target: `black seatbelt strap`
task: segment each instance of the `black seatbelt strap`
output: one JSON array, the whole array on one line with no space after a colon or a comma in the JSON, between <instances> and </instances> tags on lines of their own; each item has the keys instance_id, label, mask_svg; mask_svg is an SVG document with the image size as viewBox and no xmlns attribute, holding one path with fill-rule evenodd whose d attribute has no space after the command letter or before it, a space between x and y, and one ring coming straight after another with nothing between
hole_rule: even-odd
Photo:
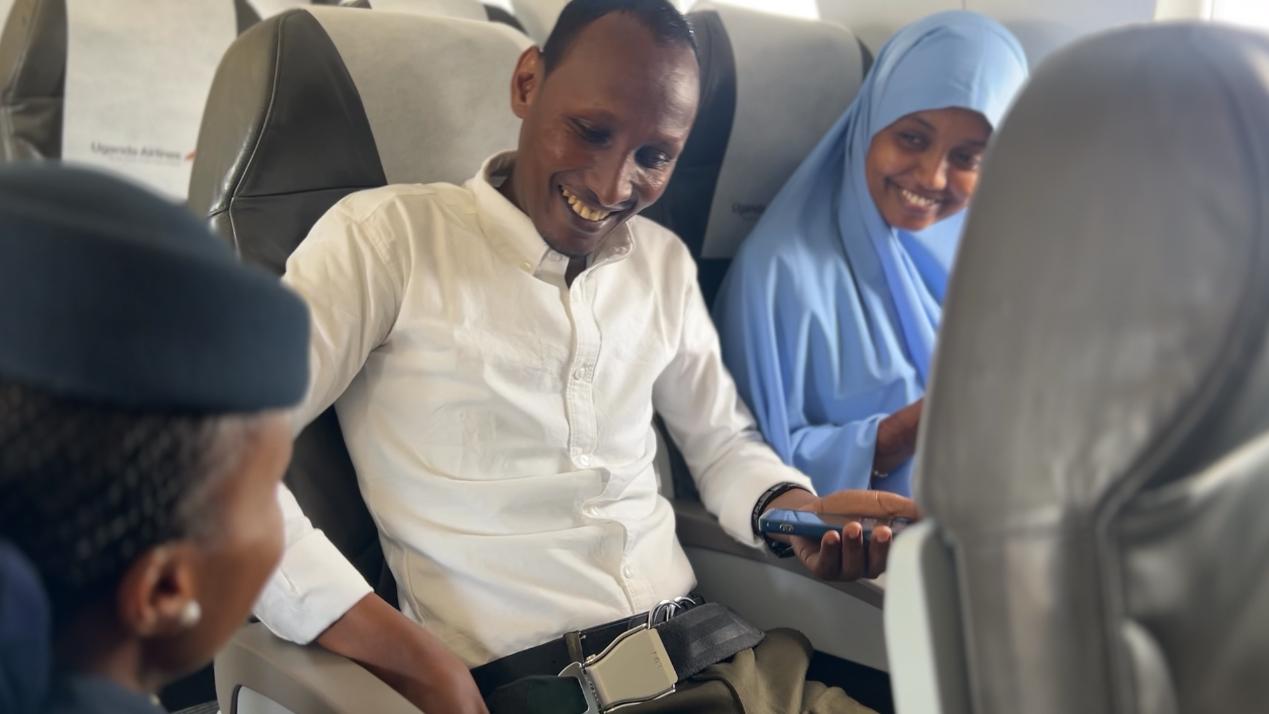
<instances>
[{"instance_id":1,"label":"black seatbelt strap","mask_svg":"<svg viewBox=\"0 0 1269 714\"><path fill-rule=\"evenodd\" d=\"M698 673L707 667L730 658L738 652L756 646L765 635L727 608L716 603L708 603L693 608L655 626L678 681L682 681ZM497 688L487 700L491 714L597 714L598 709L592 708L583 689L586 685L584 680L543 673L541 675L524 677Z\"/></svg>"}]
</instances>

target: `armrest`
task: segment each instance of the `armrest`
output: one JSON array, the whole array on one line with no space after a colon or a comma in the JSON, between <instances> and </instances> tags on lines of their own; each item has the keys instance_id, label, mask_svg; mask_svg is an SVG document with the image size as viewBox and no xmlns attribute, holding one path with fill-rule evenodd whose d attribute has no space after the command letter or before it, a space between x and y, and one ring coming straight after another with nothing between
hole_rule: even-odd
<instances>
[{"instance_id":1,"label":"armrest","mask_svg":"<svg viewBox=\"0 0 1269 714\"><path fill-rule=\"evenodd\" d=\"M889 563L895 586L887 595L885 628L892 664L892 687L897 711L906 714L965 714L972 711L958 584L953 555L932 521L923 521L907 529L902 538L896 539Z\"/></svg>"},{"instance_id":2,"label":"armrest","mask_svg":"<svg viewBox=\"0 0 1269 714\"><path fill-rule=\"evenodd\" d=\"M263 624L255 623L240 629L215 659L214 668L218 703L225 714L238 714L238 692L245 686L291 711L302 714L359 714L363 712L382 714L420 714L419 710L387 685L359 665L316 646L301 646L276 638Z\"/></svg>"}]
</instances>

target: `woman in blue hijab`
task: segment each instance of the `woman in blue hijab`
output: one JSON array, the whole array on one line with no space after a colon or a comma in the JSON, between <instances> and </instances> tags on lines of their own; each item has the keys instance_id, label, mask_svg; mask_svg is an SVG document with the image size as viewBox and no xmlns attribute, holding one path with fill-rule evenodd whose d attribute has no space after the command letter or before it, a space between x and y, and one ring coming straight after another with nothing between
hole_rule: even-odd
<instances>
[{"instance_id":1,"label":"woman in blue hijab","mask_svg":"<svg viewBox=\"0 0 1269 714\"><path fill-rule=\"evenodd\" d=\"M714 305L726 361L769 442L785 461L807 473L822 492L873 487L909 496L911 459L948 276L967 205L977 183L979 164L989 136L1027 76L1026 58L1016 39L999 23L970 11L939 12L902 29L886 43L855 100L781 190L740 249Z\"/></svg>"}]
</instances>

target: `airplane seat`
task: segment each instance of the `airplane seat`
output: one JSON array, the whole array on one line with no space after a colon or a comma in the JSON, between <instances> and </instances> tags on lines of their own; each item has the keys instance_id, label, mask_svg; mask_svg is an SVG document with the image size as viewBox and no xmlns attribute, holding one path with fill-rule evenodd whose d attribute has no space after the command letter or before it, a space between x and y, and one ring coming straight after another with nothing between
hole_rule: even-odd
<instances>
[{"instance_id":1,"label":"airplane seat","mask_svg":"<svg viewBox=\"0 0 1269 714\"><path fill-rule=\"evenodd\" d=\"M524 34L525 29L517 19L508 11L495 5L482 3L477 0L344 0L340 6L426 14L496 22L510 26Z\"/></svg>"},{"instance_id":2,"label":"airplane seat","mask_svg":"<svg viewBox=\"0 0 1269 714\"><path fill-rule=\"evenodd\" d=\"M896 539L886 597L886 630L898 711L910 714L1112 714L1263 711L1269 698L1269 521L1263 513L1269 492L1269 187L1269 36L1228 26L1176 22L1100 34L1057 53L1035 72L993 141L949 289L915 470L916 497L928 518Z\"/></svg>"},{"instance_id":3,"label":"airplane seat","mask_svg":"<svg viewBox=\"0 0 1269 714\"><path fill-rule=\"evenodd\" d=\"M702 99L695 125L663 197L642 214L675 231L687 244L699 267L699 279L707 304L711 304L739 242L750 232L772 198L854 98L868 66L867 50L849 30L838 24L786 17L726 4L700 3L687 15L696 34L701 64Z\"/></svg>"},{"instance_id":4,"label":"airplane seat","mask_svg":"<svg viewBox=\"0 0 1269 714\"><path fill-rule=\"evenodd\" d=\"M176 199L184 200L197 130L207 90L220 55L242 28L252 23L257 15L241 0L184 0L178 3L154 3L147 0L113 0L108 3L59 0L16 0L0 37L0 161L54 159L79 162L120 173Z\"/></svg>"},{"instance_id":5,"label":"airplane seat","mask_svg":"<svg viewBox=\"0 0 1269 714\"><path fill-rule=\"evenodd\" d=\"M213 81L200 134L190 189L190 205L247 260L281 273L289 254L328 207L353 191L401 182L464 182L488 155L515 146L519 128L501 89L528 40L505 25L432 16L374 12L338 7L309 7L284 12L249 29L228 49ZM418 711L362 668L316 647L301 647L276 639L259 624L245 627L215 661L218 699L225 714L276 711L276 704L299 714ZM334 410L329 410L299 436L286 481L309 517L389 601L396 602L396 590L384 561L375 526L363 503Z\"/></svg>"}]
</instances>

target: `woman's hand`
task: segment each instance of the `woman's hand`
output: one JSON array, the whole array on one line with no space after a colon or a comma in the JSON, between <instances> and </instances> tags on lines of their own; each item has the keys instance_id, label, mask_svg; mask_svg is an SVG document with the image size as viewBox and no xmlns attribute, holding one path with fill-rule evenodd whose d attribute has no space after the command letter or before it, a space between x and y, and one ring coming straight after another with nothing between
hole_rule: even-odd
<instances>
[{"instance_id":1,"label":"woman's hand","mask_svg":"<svg viewBox=\"0 0 1269 714\"><path fill-rule=\"evenodd\" d=\"M894 534L889 526L879 524L873 528L871 538L865 544L862 525L853 520L841 530L828 532L818 541L802 537L770 534L771 538L791 544L797 557L812 574L823 580L855 580L861 578L875 578L885 571ZM915 503L909 499L889 492L862 490L841 490L819 498L802 489L793 489L772 500L767 510L777 508L885 519L899 517L915 521L920 517Z\"/></svg>"},{"instance_id":2,"label":"woman's hand","mask_svg":"<svg viewBox=\"0 0 1269 714\"><path fill-rule=\"evenodd\" d=\"M915 452L918 429L923 407L923 398L885 418L880 422L877 431L873 469L877 472L888 474L898 468L911 458Z\"/></svg>"}]
</instances>

